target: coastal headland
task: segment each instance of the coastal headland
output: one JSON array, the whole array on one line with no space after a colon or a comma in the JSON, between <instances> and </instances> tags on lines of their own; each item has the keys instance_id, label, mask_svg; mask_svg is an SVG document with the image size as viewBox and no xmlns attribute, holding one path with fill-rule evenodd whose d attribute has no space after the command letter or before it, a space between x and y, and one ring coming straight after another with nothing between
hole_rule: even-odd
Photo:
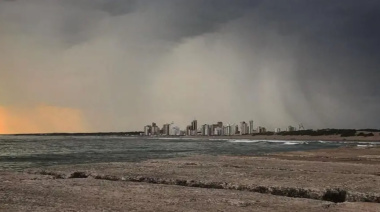
<instances>
[{"instance_id":1,"label":"coastal headland","mask_svg":"<svg viewBox=\"0 0 380 212\"><path fill-rule=\"evenodd\" d=\"M138 162L108 163L54 166L36 169L29 169L22 172L0 172L0 211L7 211L195 211L353 211L380 211L380 147L345 147L343 148L327 149L299 152L276 153L257 156L214 156L204 155L166 159L157 159Z\"/></svg>"}]
</instances>

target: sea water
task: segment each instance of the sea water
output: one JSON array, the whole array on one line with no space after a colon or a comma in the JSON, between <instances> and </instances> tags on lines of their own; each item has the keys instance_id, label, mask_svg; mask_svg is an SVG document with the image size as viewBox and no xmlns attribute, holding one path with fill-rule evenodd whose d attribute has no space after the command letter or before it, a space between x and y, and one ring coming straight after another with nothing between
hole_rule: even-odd
<instances>
[{"instance_id":1,"label":"sea water","mask_svg":"<svg viewBox=\"0 0 380 212\"><path fill-rule=\"evenodd\" d=\"M327 148L336 148L341 146L354 145L359 145L357 142L338 142L316 141L285 141L277 140L231 139L187 138L165 138L114 136L0 136L0 170L22 170L26 168L33 168L57 165L92 163L117 162L135 162L149 159L168 158L201 155L221 155L250 156L276 152L293 151L300 151ZM360 145L374 145L363 141Z\"/></svg>"}]
</instances>

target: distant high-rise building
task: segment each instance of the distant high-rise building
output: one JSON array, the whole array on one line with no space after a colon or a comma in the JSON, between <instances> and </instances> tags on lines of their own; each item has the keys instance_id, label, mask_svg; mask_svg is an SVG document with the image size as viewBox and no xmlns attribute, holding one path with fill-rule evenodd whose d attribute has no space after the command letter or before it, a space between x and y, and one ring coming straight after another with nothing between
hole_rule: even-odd
<instances>
[{"instance_id":1,"label":"distant high-rise building","mask_svg":"<svg viewBox=\"0 0 380 212\"><path fill-rule=\"evenodd\" d=\"M156 123L153 122L150 129L150 134L153 135L159 135L160 130L158 126L157 127Z\"/></svg>"},{"instance_id":2,"label":"distant high-rise building","mask_svg":"<svg viewBox=\"0 0 380 212\"><path fill-rule=\"evenodd\" d=\"M234 131L236 132L234 133L235 135L240 133L239 128L238 124L237 126L236 124L234 128L236 129Z\"/></svg>"},{"instance_id":3,"label":"distant high-rise building","mask_svg":"<svg viewBox=\"0 0 380 212\"><path fill-rule=\"evenodd\" d=\"M253 120L250 120L249 122L250 134L253 134L254 132L253 124Z\"/></svg>"},{"instance_id":4,"label":"distant high-rise building","mask_svg":"<svg viewBox=\"0 0 380 212\"><path fill-rule=\"evenodd\" d=\"M152 125L151 130L151 135L159 135L160 129L158 126L154 126L154 128Z\"/></svg>"},{"instance_id":5,"label":"distant high-rise building","mask_svg":"<svg viewBox=\"0 0 380 212\"><path fill-rule=\"evenodd\" d=\"M230 126L231 130L230 135L235 135L236 133L236 125L234 124Z\"/></svg>"},{"instance_id":6,"label":"distant high-rise building","mask_svg":"<svg viewBox=\"0 0 380 212\"><path fill-rule=\"evenodd\" d=\"M191 124L192 130L197 130L197 120L193 120Z\"/></svg>"},{"instance_id":7,"label":"distant high-rise building","mask_svg":"<svg viewBox=\"0 0 380 212\"><path fill-rule=\"evenodd\" d=\"M275 128L275 133L277 133L281 132L281 128Z\"/></svg>"},{"instance_id":8,"label":"distant high-rise building","mask_svg":"<svg viewBox=\"0 0 380 212\"><path fill-rule=\"evenodd\" d=\"M197 125L197 120L193 120L191 123L191 127L192 133L190 134L195 135L197 135L198 131L196 130L198 130Z\"/></svg>"},{"instance_id":9,"label":"distant high-rise building","mask_svg":"<svg viewBox=\"0 0 380 212\"><path fill-rule=\"evenodd\" d=\"M226 125L228 126L224 126L223 129L223 135L229 136L232 135L232 130L230 125Z\"/></svg>"},{"instance_id":10,"label":"distant high-rise building","mask_svg":"<svg viewBox=\"0 0 380 212\"><path fill-rule=\"evenodd\" d=\"M217 122L217 126L221 128L223 127L223 122Z\"/></svg>"},{"instance_id":11,"label":"distant high-rise building","mask_svg":"<svg viewBox=\"0 0 380 212\"><path fill-rule=\"evenodd\" d=\"M186 135L189 135L187 136L192 135L192 126L190 125L189 124L186 128Z\"/></svg>"},{"instance_id":12,"label":"distant high-rise building","mask_svg":"<svg viewBox=\"0 0 380 212\"><path fill-rule=\"evenodd\" d=\"M174 128L174 126L175 128L174 123L170 123L172 124L169 124L169 135L175 135L175 131Z\"/></svg>"},{"instance_id":13,"label":"distant high-rise building","mask_svg":"<svg viewBox=\"0 0 380 212\"><path fill-rule=\"evenodd\" d=\"M288 126L287 131L289 132L296 131L296 128L292 126Z\"/></svg>"},{"instance_id":14,"label":"distant high-rise building","mask_svg":"<svg viewBox=\"0 0 380 212\"><path fill-rule=\"evenodd\" d=\"M214 135L214 133L216 126L217 125L213 124L211 125L210 126L210 135Z\"/></svg>"},{"instance_id":15,"label":"distant high-rise building","mask_svg":"<svg viewBox=\"0 0 380 212\"><path fill-rule=\"evenodd\" d=\"M209 136L210 134L210 126L208 124L204 124L203 126L202 124L201 134L204 136Z\"/></svg>"},{"instance_id":16,"label":"distant high-rise building","mask_svg":"<svg viewBox=\"0 0 380 212\"><path fill-rule=\"evenodd\" d=\"M258 128L257 126L257 133L265 133L266 132L266 128L264 127L259 126Z\"/></svg>"},{"instance_id":17,"label":"distant high-rise building","mask_svg":"<svg viewBox=\"0 0 380 212\"><path fill-rule=\"evenodd\" d=\"M210 130L210 126L208 124L205 128L205 134L206 136L210 136L211 134Z\"/></svg>"},{"instance_id":18,"label":"distant high-rise building","mask_svg":"<svg viewBox=\"0 0 380 212\"><path fill-rule=\"evenodd\" d=\"M215 136L219 136L223 134L222 133L223 129L218 126L219 127L215 127L214 130L214 134Z\"/></svg>"},{"instance_id":19,"label":"distant high-rise building","mask_svg":"<svg viewBox=\"0 0 380 212\"><path fill-rule=\"evenodd\" d=\"M240 134L243 135L249 134L249 128L247 123L243 121L242 123L241 121Z\"/></svg>"},{"instance_id":20,"label":"distant high-rise building","mask_svg":"<svg viewBox=\"0 0 380 212\"><path fill-rule=\"evenodd\" d=\"M180 128L174 125L174 123L171 123L169 129L169 135L175 136L176 135L180 135Z\"/></svg>"},{"instance_id":21,"label":"distant high-rise building","mask_svg":"<svg viewBox=\"0 0 380 212\"><path fill-rule=\"evenodd\" d=\"M169 135L169 130L170 124L164 124L162 129L163 133L163 135Z\"/></svg>"},{"instance_id":22,"label":"distant high-rise building","mask_svg":"<svg viewBox=\"0 0 380 212\"><path fill-rule=\"evenodd\" d=\"M149 125L148 125L144 127L144 135L147 136L151 135L151 131L152 127Z\"/></svg>"}]
</instances>

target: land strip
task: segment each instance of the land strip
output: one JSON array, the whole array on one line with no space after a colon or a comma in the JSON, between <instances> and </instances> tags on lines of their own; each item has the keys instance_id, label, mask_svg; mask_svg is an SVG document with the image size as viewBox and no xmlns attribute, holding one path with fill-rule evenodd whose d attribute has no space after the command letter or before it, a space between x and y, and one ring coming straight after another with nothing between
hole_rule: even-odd
<instances>
[{"instance_id":1,"label":"land strip","mask_svg":"<svg viewBox=\"0 0 380 212\"><path fill-rule=\"evenodd\" d=\"M5 198L0 199L0 205L7 204L8 209L17 208L18 198L27 198L32 202L25 202L24 207L36 207L42 212L48 207L58 207L51 199L45 203L30 194L36 192L59 199L62 208L68 208L66 201L83 208L88 209L80 204L81 200L72 200L70 196L84 196L83 201L91 202L100 209L115 207L111 210L124 210L147 211L148 206L157 211L188 211L189 207L194 207L196 211L232 211L368 211L380 211L380 152L380 148L341 148L335 149L272 154L258 157L202 156L156 160L152 160L136 163L124 163L90 164L51 167L43 169L33 169L23 173L2 173L0 178L1 182L0 192L6 192ZM108 202L96 201L103 198L108 199L112 202L137 202L130 205L123 203L119 206L110 206ZM109 196L115 197L112 201ZM210 204L216 207L211 209Z\"/></svg>"}]
</instances>

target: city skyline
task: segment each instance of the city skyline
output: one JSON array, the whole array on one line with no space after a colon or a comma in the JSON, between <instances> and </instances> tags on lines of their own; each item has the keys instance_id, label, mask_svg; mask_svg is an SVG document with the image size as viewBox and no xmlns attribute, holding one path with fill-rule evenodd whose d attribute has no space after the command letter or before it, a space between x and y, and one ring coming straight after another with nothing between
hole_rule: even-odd
<instances>
[{"instance_id":1,"label":"city skyline","mask_svg":"<svg viewBox=\"0 0 380 212\"><path fill-rule=\"evenodd\" d=\"M232 124L228 123L223 124L223 122L219 121L213 124L207 123L202 124L198 126L198 120L194 119L185 127L181 131L181 127L177 126L174 122L163 124L161 129L154 121L151 125L145 125L143 131L142 131L145 136L158 136L156 135L165 136L179 136L183 135L192 136L214 136L243 135L258 134L262 133L271 132L277 133L286 131L289 132L303 129L304 131L305 129L302 123L298 124L298 128L292 125L289 125L283 128L277 127L272 130L260 125L254 125L254 120L249 120L249 122L241 121L240 124Z\"/></svg>"}]
</instances>

